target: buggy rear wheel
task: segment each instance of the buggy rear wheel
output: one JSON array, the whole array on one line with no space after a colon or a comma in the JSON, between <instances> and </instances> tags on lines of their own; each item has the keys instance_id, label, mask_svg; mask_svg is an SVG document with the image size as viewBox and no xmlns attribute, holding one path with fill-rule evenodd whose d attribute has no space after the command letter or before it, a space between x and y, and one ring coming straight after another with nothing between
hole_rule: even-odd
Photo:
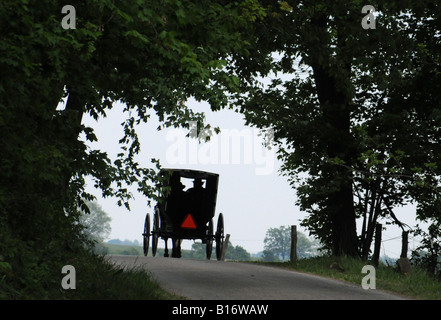
<instances>
[{"instance_id":1,"label":"buggy rear wheel","mask_svg":"<svg viewBox=\"0 0 441 320\"><path fill-rule=\"evenodd\" d=\"M159 212L157 208L156 207L153 219L152 241L152 255L155 256L157 251L159 234L158 236L159 230Z\"/></svg>"},{"instance_id":2,"label":"buggy rear wheel","mask_svg":"<svg viewBox=\"0 0 441 320\"><path fill-rule=\"evenodd\" d=\"M144 255L147 256L148 254L149 247L150 231L150 216L148 213L146 216L144 228L143 237L143 247Z\"/></svg>"},{"instance_id":3,"label":"buggy rear wheel","mask_svg":"<svg viewBox=\"0 0 441 320\"><path fill-rule=\"evenodd\" d=\"M208 225L206 233L206 257L209 261L211 259L213 243L213 220L211 219L208 224Z\"/></svg>"},{"instance_id":4,"label":"buggy rear wheel","mask_svg":"<svg viewBox=\"0 0 441 320\"><path fill-rule=\"evenodd\" d=\"M222 258L222 254L224 242L224 222L223 215L224 214L220 213L218 219L217 228L215 236L216 246L216 257L219 262Z\"/></svg>"}]
</instances>

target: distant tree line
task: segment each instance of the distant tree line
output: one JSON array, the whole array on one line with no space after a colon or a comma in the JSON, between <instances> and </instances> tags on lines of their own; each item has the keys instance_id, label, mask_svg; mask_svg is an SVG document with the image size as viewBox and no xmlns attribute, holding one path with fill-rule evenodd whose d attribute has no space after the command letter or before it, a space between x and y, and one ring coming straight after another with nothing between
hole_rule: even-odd
<instances>
[{"instance_id":1,"label":"distant tree line","mask_svg":"<svg viewBox=\"0 0 441 320\"><path fill-rule=\"evenodd\" d=\"M132 241L127 239L123 240L117 239L113 239L106 242L109 244L123 245L132 246L141 246L142 244L137 240L136 239Z\"/></svg>"}]
</instances>

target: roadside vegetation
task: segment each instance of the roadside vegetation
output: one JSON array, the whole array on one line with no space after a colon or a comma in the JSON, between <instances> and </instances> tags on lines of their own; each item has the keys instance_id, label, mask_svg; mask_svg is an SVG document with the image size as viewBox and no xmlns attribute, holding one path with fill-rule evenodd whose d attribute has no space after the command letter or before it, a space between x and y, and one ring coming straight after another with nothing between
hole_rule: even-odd
<instances>
[{"instance_id":1,"label":"roadside vegetation","mask_svg":"<svg viewBox=\"0 0 441 320\"><path fill-rule=\"evenodd\" d=\"M82 227L78 241L66 237L63 242L64 246L60 248L57 242L49 246L33 249L18 241L14 241L5 237L5 233L0 233L0 238L10 251L3 251L4 255L0 254L0 299L35 299L44 300L48 299L113 300L133 300L137 299L152 300L179 299L165 291L152 279L148 271L141 269L122 269L106 261L106 248L101 241L110 233L110 219L106 212L97 203L88 201L89 213L80 215L80 220ZM114 246L123 249L120 254L142 254L142 247L138 252L134 246ZM74 283L74 288L63 288L62 282L65 277ZM73 272L62 272L62 268L68 265L74 268ZM75 280L71 278L74 271ZM8 255L14 259L7 259Z\"/></svg>"},{"instance_id":2,"label":"roadside vegetation","mask_svg":"<svg viewBox=\"0 0 441 320\"><path fill-rule=\"evenodd\" d=\"M51 264L39 265L28 261L28 267L8 273L4 273L0 279L0 299L26 300L30 299L47 300L121 300L156 300L177 299L181 297L172 295L165 291L154 281L146 270L140 269L122 269L107 262L103 256L97 255L86 250L82 252L76 251L75 255L71 257L65 256L61 259L57 259L57 263L51 260ZM75 289L62 289L62 279L68 274L61 274L63 265L72 265L75 269Z\"/></svg>"},{"instance_id":3,"label":"roadside vegetation","mask_svg":"<svg viewBox=\"0 0 441 320\"><path fill-rule=\"evenodd\" d=\"M162 289L151 277L148 271L141 268L125 269L115 266L107 262L103 256L87 255L75 261L77 278L76 290L59 290L59 298L72 299L82 299L105 300L109 299L124 300L158 300L179 299L179 297L171 294ZM56 292L53 292L53 297L58 298Z\"/></svg>"},{"instance_id":4,"label":"roadside vegetation","mask_svg":"<svg viewBox=\"0 0 441 320\"><path fill-rule=\"evenodd\" d=\"M376 289L384 290L416 299L441 300L441 282L422 268L417 267L413 267L409 274L402 275L395 266L385 264L380 262L378 267L375 268L376 272ZM268 265L281 267L332 278L349 282L361 285L363 278L368 275L361 272L363 266L371 263L349 257L321 256L308 258L300 259L296 263L288 262L258 262Z\"/></svg>"},{"instance_id":5,"label":"roadside vegetation","mask_svg":"<svg viewBox=\"0 0 441 320\"><path fill-rule=\"evenodd\" d=\"M294 263L289 262L290 253L291 233L288 227L281 226L277 228L270 228L266 233L264 250L262 256L257 262L323 276L345 281L361 285L363 279L369 273L362 273L362 268L366 265L373 265L372 261L345 256L337 257L319 252L320 243L315 239L311 239L298 231L297 252L298 260ZM410 261L413 269L407 274L401 274L394 259L386 257L381 258L375 270L376 288L418 299L441 299L441 282L439 265L432 266L430 259L432 255L423 250L415 250Z\"/></svg>"}]
</instances>

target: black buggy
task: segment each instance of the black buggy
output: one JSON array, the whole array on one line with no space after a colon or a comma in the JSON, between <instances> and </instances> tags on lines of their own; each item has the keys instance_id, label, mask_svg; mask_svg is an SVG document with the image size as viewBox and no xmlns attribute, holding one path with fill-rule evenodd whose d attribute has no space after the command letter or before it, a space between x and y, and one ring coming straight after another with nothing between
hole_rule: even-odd
<instances>
[{"instance_id":1,"label":"black buggy","mask_svg":"<svg viewBox=\"0 0 441 320\"><path fill-rule=\"evenodd\" d=\"M216 241L216 254L217 260L221 259L222 250L224 241L224 224L222 212L219 214L217 224L216 232L214 234L213 221L215 213L219 175L217 174L203 171L183 169L163 169L159 174L166 178L162 186L164 190L162 200L157 203L154 210L152 231L150 233L150 214L146 214L143 236L143 243L144 255L147 256L149 248L150 236L152 237L152 255L156 255L159 237L165 241L165 249L164 256L169 257L167 243L169 238L172 239L172 257L181 257L181 243L183 239L201 239L202 243L206 244L206 257L210 260L212 251L213 241ZM194 186L186 188L183 182L191 182Z\"/></svg>"}]
</instances>

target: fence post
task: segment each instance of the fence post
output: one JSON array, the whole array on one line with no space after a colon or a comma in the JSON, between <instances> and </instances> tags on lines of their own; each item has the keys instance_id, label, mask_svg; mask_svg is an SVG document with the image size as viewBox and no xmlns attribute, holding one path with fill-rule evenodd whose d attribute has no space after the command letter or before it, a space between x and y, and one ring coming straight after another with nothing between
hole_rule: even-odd
<instances>
[{"instance_id":1,"label":"fence post","mask_svg":"<svg viewBox=\"0 0 441 320\"><path fill-rule=\"evenodd\" d=\"M226 234L226 235L223 245L221 255L221 261L224 261L225 259L226 253L228 246L229 242L230 234Z\"/></svg>"},{"instance_id":2,"label":"fence post","mask_svg":"<svg viewBox=\"0 0 441 320\"><path fill-rule=\"evenodd\" d=\"M382 224L377 223L376 225L375 234L375 241L373 258L373 262L375 266L379 266L378 265L380 254L381 243L382 237L381 232L382 234Z\"/></svg>"},{"instance_id":3,"label":"fence post","mask_svg":"<svg viewBox=\"0 0 441 320\"><path fill-rule=\"evenodd\" d=\"M291 245L290 256L290 260L291 262L295 262L297 259L297 252L296 248L297 244L297 230L296 225L292 225L291 228Z\"/></svg>"}]
</instances>

